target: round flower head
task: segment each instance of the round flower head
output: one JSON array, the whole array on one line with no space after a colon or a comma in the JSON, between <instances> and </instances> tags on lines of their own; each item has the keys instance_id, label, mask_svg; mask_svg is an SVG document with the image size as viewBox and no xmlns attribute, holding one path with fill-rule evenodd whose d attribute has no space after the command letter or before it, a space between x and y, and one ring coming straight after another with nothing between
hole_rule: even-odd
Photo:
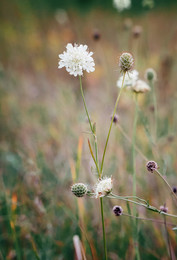
<instances>
[{"instance_id":1,"label":"round flower head","mask_svg":"<svg viewBox=\"0 0 177 260\"><path fill-rule=\"evenodd\" d=\"M124 85L124 87L131 87L135 85L138 79L139 73L137 70L134 70L130 71L131 72L125 74ZM117 83L117 87L121 88L123 79L123 76L122 76L118 79Z\"/></svg>"},{"instance_id":2,"label":"round flower head","mask_svg":"<svg viewBox=\"0 0 177 260\"><path fill-rule=\"evenodd\" d=\"M116 217L117 216L121 216L123 214L123 210L121 206L117 206L117 205L113 207L113 211Z\"/></svg>"},{"instance_id":3,"label":"round flower head","mask_svg":"<svg viewBox=\"0 0 177 260\"><path fill-rule=\"evenodd\" d=\"M81 183L77 183L73 185L72 184L71 190L73 194L77 197L83 197L85 194L86 196L86 194L88 190L87 191L87 186L85 184Z\"/></svg>"},{"instance_id":4,"label":"round flower head","mask_svg":"<svg viewBox=\"0 0 177 260\"><path fill-rule=\"evenodd\" d=\"M63 54L60 54L59 56L60 60L58 66L58 68L62 68L65 67L67 71L70 75L79 76L83 75L83 71L85 70L88 72L92 72L96 69L94 68L95 64L93 58L91 57L93 54L93 52L88 52L87 48L89 47L86 45L79 45L79 47L76 43L74 46L70 43L68 43L66 47L66 53L64 50Z\"/></svg>"},{"instance_id":5,"label":"round flower head","mask_svg":"<svg viewBox=\"0 0 177 260\"><path fill-rule=\"evenodd\" d=\"M145 81L141 80L137 80L136 84L133 86L132 85L132 90L137 93L144 93L150 91L150 87L149 86Z\"/></svg>"},{"instance_id":6,"label":"round flower head","mask_svg":"<svg viewBox=\"0 0 177 260\"><path fill-rule=\"evenodd\" d=\"M158 166L156 162L154 161L148 161L146 165L146 167L148 171L153 173L153 171L158 169Z\"/></svg>"},{"instance_id":7,"label":"round flower head","mask_svg":"<svg viewBox=\"0 0 177 260\"><path fill-rule=\"evenodd\" d=\"M154 69L150 68L146 70L145 75L146 80L151 81L156 81L157 79L157 75Z\"/></svg>"},{"instance_id":8,"label":"round flower head","mask_svg":"<svg viewBox=\"0 0 177 260\"><path fill-rule=\"evenodd\" d=\"M121 12L122 11L125 9L127 9L131 7L131 0L113 0L113 4L116 9Z\"/></svg>"},{"instance_id":9,"label":"round flower head","mask_svg":"<svg viewBox=\"0 0 177 260\"><path fill-rule=\"evenodd\" d=\"M112 190L112 178L105 177L105 178L98 181L95 188L95 196L96 198L105 196L109 194Z\"/></svg>"},{"instance_id":10,"label":"round flower head","mask_svg":"<svg viewBox=\"0 0 177 260\"><path fill-rule=\"evenodd\" d=\"M120 56L119 62L119 66L121 70L121 72L125 72L124 73L129 71L132 70L134 63L134 59L132 55L133 54L127 53L126 52L124 53Z\"/></svg>"}]
</instances>

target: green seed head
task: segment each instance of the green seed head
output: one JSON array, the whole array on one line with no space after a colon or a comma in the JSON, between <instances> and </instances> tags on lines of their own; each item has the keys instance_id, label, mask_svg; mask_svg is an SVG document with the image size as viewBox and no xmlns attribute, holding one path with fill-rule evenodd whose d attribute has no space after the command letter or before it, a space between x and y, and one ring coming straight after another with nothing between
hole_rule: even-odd
<instances>
[{"instance_id":1,"label":"green seed head","mask_svg":"<svg viewBox=\"0 0 177 260\"><path fill-rule=\"evenodd\" d=\"M149 81L156 81L157 77L155 70L151 68L150 68L146 70L145 74L145 78Z\"/></svg>"},{"instance_id":2,"label":"green seed head","mask_svg":"<svg viewBox=\"0 0 177 260\"><path fill-rule=\"evenodd\" d=\"M84 197L82 196L86 195L87 191L87 186L85 184L81 183L77 183L73 185L72 184L71 190L73 194L77 197Z\"/></svg>"},{"instance_id":3,"label":"green seed head","mask_svg":"<svg viewBox=\"0 0 177 260\"><path fill-rule=\"evenodd\" d=\"M123 73L127 72L133 68L134 63L134 59L132 55L133 54L127 53L123 53L120 57L119 62L119 66L121 70L121 72L125 72Z\"/></svg>"}]
</instances>

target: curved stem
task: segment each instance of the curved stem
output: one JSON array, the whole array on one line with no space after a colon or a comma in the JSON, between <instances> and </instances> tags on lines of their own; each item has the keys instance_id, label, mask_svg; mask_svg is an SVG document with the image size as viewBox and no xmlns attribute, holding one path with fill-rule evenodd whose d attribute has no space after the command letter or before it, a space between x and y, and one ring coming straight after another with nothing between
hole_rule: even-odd
<instances>
[{"instance_id":1,"label":"curved stem","mask_svg":"<svg viewBox=\"0 0 177 260\"><path fill-rule=\"evenodd\" d=\"M100 171L101 175L102 173L104 162L105 155L109 139L111 131L114 118L116 111L116 110L120 97L122 91L125 78L125 76L126 72L124 72L123 76L122 85L118 95L117 98L114 109L111 122L108 133L104 149L102 160L101 165Z\"/></svg>"},{"instance_id":2,"label":"curved stem","mask_svg":"<svg viewBox=\"0 0 177 260\"><path fill-rule=\"evenodd\" d=\"M154 172L159 175L159 176L165 183L172 194L176 200L177 202L177 197L175 193L173 191L171 187L167 181L158 170L154 169Z\"/></svg>"},{"instance_id":3,"label":"curved stem","mask_svg":"<svg viewBox=\"0 0 177 260\"><path fill-rule=\"evenodd\" d=\"M125 197L118 196L114 194L111 193L111 194L107 196L108 198L117 199L118 199L130 202L140 206L142 206L149 210L159 213L159 214L171 217L177 218L177 215L173 215L173 214L166 213L160 210L153 206L149 205L148 201L147 200L146 204L135 201L128 199L123 198Z\"/></svg>"},{"instance_id":4,"label":"curved stem","mask_svg":"<svg viewBox=\"0 0 177 260\"><path fill-rule=\"evenodd\" d=\"M103 199L101 196L100 200L101 210L102 224L103 239L104 248L105 260L107 260L107 252L106 239L105 230L104 219L103 204Z\"/></svg>"}]
</instances>

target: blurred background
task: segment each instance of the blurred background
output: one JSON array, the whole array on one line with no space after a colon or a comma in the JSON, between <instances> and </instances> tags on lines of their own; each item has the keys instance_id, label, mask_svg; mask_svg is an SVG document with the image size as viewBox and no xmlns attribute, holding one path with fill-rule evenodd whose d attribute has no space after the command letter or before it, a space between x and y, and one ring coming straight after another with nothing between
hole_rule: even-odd
<instances>
[{"instance_id":1,"label":"blurred background","mask_svg":"<svg viewBox=\"0 0 177 260\"><path fill-rule=\"evenodd\" d=\"M168 179L171 186L177 186L176 136L177 126L177 72L177 3L173 0L150 1L132 0L131 5L128 9L120 10L109 0L91 0L87 1L75 0L15 0L9 1L1 0L0 5L0 173L0 259L40 259L44 260L77 259L74 252L73 236L78 234L85 259L103 259L101 220L98 200L89 198L77 199L71 194L70 187L74 182L83 182L93 186L97 179L89 151L87 139L91 139L79 87L79 80L69 75L64 69L58 71L58 55L64 51L67 43L87 44L94 55L96 69L94 73L83 75L83 86L87 104L92 120L96 122L99 150L99 160L101 158L118 90L116 83L120 75L118 64L119 55L124 51L131 52L135 58L135 68L140 72L140 78L144 80L145 69L152 67L157 73L157 81L155 85L158 108L158 136L156 146L152 140L154 121L154 106L151 92L141 95L138 100L139 108L136 143L147 158L157 161L163 176ZM113 126L105 162L104 175L113 176L114 184L114 193L121 195L132 195L132 176L131 143L124 137L125 133L131 141L135 105L131 93L126 90L121 97L118 110L119 124ZM117 204L122 206L126 214L128 212L126 204L119 201L104 199L105 221L108 244L108 259L135 259L133 240L131 218L124 216L117 218L112 214L112 207ZM147 173L144 159L137 152L136 157L137 185L137 195L145 199L158 208L166 202L170 213L177 214L176 208L167 189L157 176ZM164 225L154 222L138 220L138 241L141 259L169 259L166 231ZM171 218L167 218L172 225L168 228L172 249L173 260L177 255L177 234L171 227L177 223ZM140 217L154 218L163 221L162 217L152 212L147 212L141 208L137 208Z\"/></svg>"}]
</instances>

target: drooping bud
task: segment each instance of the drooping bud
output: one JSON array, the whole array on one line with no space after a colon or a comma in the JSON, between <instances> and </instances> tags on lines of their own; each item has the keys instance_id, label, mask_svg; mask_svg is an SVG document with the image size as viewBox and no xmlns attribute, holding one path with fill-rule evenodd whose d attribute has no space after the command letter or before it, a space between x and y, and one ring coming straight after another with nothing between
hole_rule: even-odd
<instances>
[{"instance_id":1,"label":"drooping bud","mask_svg":"<svg viewBox=\"0 0 177 260\"><path fill-rule=\"evenodd\" d=\"M129 71L133 68L134 63L134 59L132 55L133 54L131 54L127 52L123 53L120 57L119 62L119 66L121 70L121 72L124 72L125 73Z\"/></svg>"},{"instance_id":2,"label":"drooping bud","mask_svg":"<svg viewBox=\"0 0 177 260\"><path fill-rule=\"evenodd\" d=\"M161 205L160 208L161 211L165 213L169 212L168 211L168 207L165 206L167 205Z\"/></svg>"},{"instance_id":3,"label":"drooping bud","mask_svg":"<svg viewBox=\"0 0 177 260\"><path fill-rule=\"evenodd\" d=\"M158 169L158 166L156 162L154 161L148 161L146 165L146 167L148 171L153 173L153 171Z\"/></svg>"},{"instance_id":4,"label":"drooping bud","mask_svg":"<svg viewBox=\"0 0 177 260\"><path fill-rule=\"evenodd\" d=\"M85 184L81 183L77 183L73 185L72 184L71 190L73 194L77 197L83 197L85 194L86 196L86 194L88 190L87 191L87 186Z\"/></svg>"},{"instance_id":5,"label":"drooping bud","mask_svg":"<svg viewBox=\"0 0 177 260\"><path fill-rule=\"evenodd\" d=\"M113 119L113 123L117 124L119 120L119 116L116 114L115 114ZM112 121L112 117L111 115L111 119Z\"/></svg>"},{"instance_id":6,"label":"drooping bud","mask_svg":"<svg viewBox=\"0 0 177 260\"><path fill-rule=\"evenodd\" d=\"M116 217L117 216L121 216L123 214L123 210L121 206L117 206L117 205L112 208L114 209L112 209Z\"/></svg>"}]
</instances>

